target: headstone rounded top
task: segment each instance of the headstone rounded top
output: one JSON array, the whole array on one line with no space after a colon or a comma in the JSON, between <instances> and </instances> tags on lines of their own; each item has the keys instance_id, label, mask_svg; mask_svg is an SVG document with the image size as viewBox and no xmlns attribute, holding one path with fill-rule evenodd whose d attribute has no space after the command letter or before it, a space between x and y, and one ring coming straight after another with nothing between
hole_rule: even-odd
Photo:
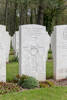
<instances>
[{"instance_id":1,"label":"headstone rounded top","mask_svg":"<svg viewBox=\"0 0 67 100\"><path fill-rule=\"evenodd\" d=\"M19 31L16 31L15 34L19 34Z\"/></svg>"},{"instance_id":2,"label":"headstone rounded top","mask_svg":"<svg viewBox=\"0 0 67 100\"><path fill-rule=\"evenodd\" d=\"M35 24L27 24L25 25L21 25L21 27L25 28L25 29L30 27L31 28L36 28L40 29L40 28L45 30L46 32L46 27L41 25Z\"/></svg>"},{"instance_id":3,"label":"headstone rounded top","mask_svg":"<svg viewBox=\"0 0 67 100\"><path fill-rule=\"evenodd\" d=\"M56 29L60 28L64 29L65 26L67 29L67 25L58 25L54 26L54 29L58 28Z\"/></svg>"},{"instance_id":4,"label":"headstone rounded top","mask_svg":"<svg viewBox=\"0 0 67 100\"><path fill-rule=\"evenodd\" d=\"M20 31L16 31L15 33L19 32Z\"/></svg>"}]
</instances>

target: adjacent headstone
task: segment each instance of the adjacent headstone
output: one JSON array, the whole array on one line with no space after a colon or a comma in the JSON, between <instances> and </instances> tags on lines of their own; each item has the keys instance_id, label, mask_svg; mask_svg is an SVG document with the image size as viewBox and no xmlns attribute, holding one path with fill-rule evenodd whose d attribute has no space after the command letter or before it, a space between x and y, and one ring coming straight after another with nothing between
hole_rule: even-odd
<instances>
[{"instance_id":1,"label":"adjacent headstone","mask_svg":"<svg viewBox=\"0 0 67 100\"><path fill-rule=\"evenodd\" d=\"M16 45L15 40L15 33L12 38L12 45L14 52L15 50L15 43Z\"/></svg>"},{"instance_id":2,"label":"adjacent headstone","mask_svg":"<svg viewBox=\"0 0 67 100\"><path fill-rule=\"evenodd\" d=\"M6 58L4 54L5 54L4 47L1 41L0 42L0 82L6 82ZM0 38L1 40L1 36Z\"/></svg>"},{"instance_id":3,"label":"adjacent headstone","mask_svg":"<svg viewBox=\"0 0 67 100\"><path fill-rule=\"evenodd\" d=\"M0 25L0 82L6 82L6 61L7 63L9 61L8 57L9 59L10 46L10 37L8 32L6 32L6 26L2 25Z\"/></svg>"},{"instance_id":4,"label":"adjacent headstone","mask_svg":"<svg viewBox=\"0 0 67 100\"><path fill-rule=\"evenodd\" d=\"M54 30L51 37L51 45L52 47L51 46L53 54L54 66L54 76L56 80L59 80L67 78L67 25L57 25L59 26L55 26L54 29Z\"/></svg>"},{"instance_id":5,"label":"adjacent headstone","mask_svg":"<svg viewBox=\"0 0 67 100\"><path fill-rule=\"evenodd\" d=\"M24 75L32 76L36 78L37 80L41 81L45 81L46 79L46 62L48 54L49 46L50 42L50 38L47 32L46 33L46 28L44 26L32 24L30 25L24 25L20 26L19 31L20 31L19 38L19 43L20 47L19 48L19 74L21 75L25 74Z\"/></svg>"},{"instance_id":6,"label":"adjacent headstone","mask_svg":"<svg viewBox=\"0 0 67 100\"><path fill-rule=\"evenodd\" d=\"M19 58L19 31L16 31L12 39L12 46L15 52L15 56Z\"/></svg>"},{"instance_id":7,"label":"adjacent headstone","mask_svg":"<svg viewBox=\"0 0 67 100\"><path fill-rule=\"evenodd\" d=\"M5 38L6 48L6 62L9 62L9 57L10 49L10 45L11 41L10 36L8 32L3 33L5 34Z\"/></svg>"},{"instance_id":8,"label":"adjacent headstone","mask_svg":"<svg viewBox=\"0 0 67 100\"><path fill-rule=\"evenodd\" d=\"M19 31L16 31L15 34L15 46L16 56L19 57Z\"/></svg>"},{"instance_id":9,"label":"adjacent headstone","mask_svg":"<svg viewBox=\"0 0 67 100\"><path fill-rule=\"evenodd\" d=\"M6 53L4 41L6 41L4 39L4 35L2 34L6 31L6 27L2 25L0 25L0 82L6 82Z\"/></svg>"}]
</instances>

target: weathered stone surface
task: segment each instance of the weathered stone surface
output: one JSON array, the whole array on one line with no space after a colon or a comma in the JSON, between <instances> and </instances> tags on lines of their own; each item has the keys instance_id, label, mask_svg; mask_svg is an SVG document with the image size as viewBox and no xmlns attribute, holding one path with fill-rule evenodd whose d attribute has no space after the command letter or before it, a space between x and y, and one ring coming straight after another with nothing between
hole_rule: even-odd
<instances>
[{"instance_id":1,"label":"weathered stone surface","mask_svg":"<svg viewBox=\"0 0 67 100\"><path fill-rule=\"evenodd\" d=\"M1 81L6 82L6 62L8 62L9 55L10 47L10 37L8 33L7 31L6 33L6 27L2 25L0 25L0 83Z\"/></svg>"},{"instance_id":2,"label":"weathered stone surface","mask_svg":"<svg viewBox=\"0 0 67 100\"><path fill-rule=\"evenodd\" d=\"M6 80L6 53L4 41L4 35L2 34L6 31L5 28L6 30L5 26L0 25L0 83L1 81L5 82Z\"/></svg>"},{"instance_id":3,"label":"weathered stone surface","mask_svg":"<svg viewBox=\"0 0 67 100\"><path fill-rule=\"evenodd\" d=\"M12 45L14 52L15 50L15 44L16 46L15 37L15 33L12 38Z\"/></svg>"},{"instance_id":4,"label":"weathered stone surface","mask_svg":"<svg viewBox=\"0 0 67 100\"><path fill-rule=\"evenodd\" d=\"M60 26L55 26L54 29L53 33L51 37L51 42L53 55L54 65L54 76L56 80L64 79L67 78L67 25L58 25Z\"/></svg>"},{"instance_id":5,"label":"weathered stone surface","mask_svg":"<svg viewBox=\"0 0 67 100\"><path fill-rule=\"evenodd\" d=\"M15 52L15 56L19 57L19 31L16 31L12 39L12 45Z\"/></svg>"},{"instance_id":6,"label":"weathered stone surface","mask_svg":"<svg viewBox=\"0 0 67 100\"><path fill-rule=\"evenodd\" d=\"M46 79L46 62L49 48L50 40L50 38L47 32L46 33L46 28L44 26L32 24L33 25L24 25L20 26L20 30L19 28L20 33L19 38L20 36L19 45L20 43L19 52L20 50L19 55L19 74L22 75L24 74L25 75L33 76L34 77L38 80L41 81L45 81Z\"/></svg>"},{"instance_id":7,"label":"weathered stone surface","mask_svg":"<svg viewBox=\"0 0 67 100\"><path fill-rule=\"evenodd\" d=\"M16 43L15 46L16 46L15 50L16 52L16 56L19 57L19 31L16 31L15 36L16 41L15 39Z\"/></svg>"}]
</instances>

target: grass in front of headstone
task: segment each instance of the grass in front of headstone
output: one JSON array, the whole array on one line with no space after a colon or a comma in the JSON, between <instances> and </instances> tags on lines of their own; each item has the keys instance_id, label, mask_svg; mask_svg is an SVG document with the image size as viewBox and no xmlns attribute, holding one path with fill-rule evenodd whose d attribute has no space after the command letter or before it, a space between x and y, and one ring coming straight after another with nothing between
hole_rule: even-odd
<instances>
[{"instance_id":1,"label":"grass in front of headstone","mask_svg":"<svg viewBox=\"0 0 67 100\"><path fill-rule=\"evenodd\" d=\"M18 63L16 62L11 63L7 64L7 81L9 82L13 81L13 80L16 75L18 75Z\"/></svg>"},{"instance_id":2,"label":"grass in front of headstone","mask_svg":"<svg viewBox=\"0 0 67 100\"><path fill-rule=\"evenodd\" d=\"M48 79L52 79L53 77L53 60L49 61L47 61L46 66L47 66L46 71L47 80Z\"/></svg>"},{"instance_id":3,"label":"grass in front of headstone","mask_svg":"<svg viewBox=\"0 0 67 100\"><path fill-rule=\"evenodd\" d=\"M0 100L67 100L67 87L54 87L52 88L44 88L31 90L27 90L23 92L16 93L12 93L0 96Z\"/></svg>"},{"instance_id":4,"label":"grass in front of headstone","mask_svg":"<svg viewBox=\"0 0 67 100\"><path fill-rule=\"evenodd\" d=\"M17 61L16 60L16 59L14 55L10 55L9 59L9 63L7 65L7 81L9 82L13 81L14 78L17 74L18 76L18 69L19 71L18 67L19 65Z\"/></svg>"},{"instance_id":5,"label":"grass in front of headstone","mask_svg":"<svg viewBox=\"0 0 67 100\"><path fill-rule=\"evenodd\" d=\"M0 95L0 99L3 100L8 100L6 99L11 100L21 100L22 97L22 100L62 100L60 99L65 100L67 100L67 87L58 87L54 86L52 87L48 88L50 87L41 88L30 90L24 90L22 93L21 91L17 93L17 92L14 91L10 93L4 95ZM14 58L15 60L15 56L14 55L10 55L10 61L7 65L7 81L11 81L12 82L15 77L16 77L17 74L18 76L18 66L19 66L17 61L13 60ZM50 60L48 60L47 63L47 79L52 78L53 78L53 63L52 59ZM49 86L50 84L48 80L47 83L49 83Z\"/></svg>"},{"instance_id":6,"label":"grass in front of headstone","mask_svg":"<svg viewBox=\"0 0 67 100\"><path fill-rule=\"evenodd\" d=\"M51 48L48 53L48 59L46 65L46 75L47 79L52 79L53 77L53 60Z\"/></svg>"},{"instance_id":7,"label":"grass in front of headstone","mask_svg":"<svg viewBox=\"0 0 67 100\"><path fill-rule=\"evenodd\" d=\"M51 48L48 53L48 60L52 60L53 59L52 54Z\"/></svg>"}]
</instances>

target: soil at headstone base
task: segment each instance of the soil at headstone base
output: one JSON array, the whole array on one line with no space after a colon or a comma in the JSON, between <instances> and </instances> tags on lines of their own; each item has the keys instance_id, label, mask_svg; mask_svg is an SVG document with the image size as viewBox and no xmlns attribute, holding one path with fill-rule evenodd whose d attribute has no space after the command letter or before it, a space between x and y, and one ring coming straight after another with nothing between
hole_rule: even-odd
<instances>
[{"instance_id":1,"label":"soil at headstone base","mask_svg":"<svg viewBox=\"0 0 67 100\"><path fill-rule=\"evenodd\" d=\"M58 81L51 79L48 80L52 82L57 86L67 86L67 79L58 80Z\"/></svg>"},{"instance_id":2,"label":"soil at headstone base","mask_svg":"<svg viewBox=\"0 0 67 100\"><path fill-rule=\"evenodd\" d=\"M18 92L22 91L22 88L20 87L16 84L12 83L8 83L0 82L0 95L3 94L1 95L8 93L14 92Z\"/></svg>"}]
</instances>

